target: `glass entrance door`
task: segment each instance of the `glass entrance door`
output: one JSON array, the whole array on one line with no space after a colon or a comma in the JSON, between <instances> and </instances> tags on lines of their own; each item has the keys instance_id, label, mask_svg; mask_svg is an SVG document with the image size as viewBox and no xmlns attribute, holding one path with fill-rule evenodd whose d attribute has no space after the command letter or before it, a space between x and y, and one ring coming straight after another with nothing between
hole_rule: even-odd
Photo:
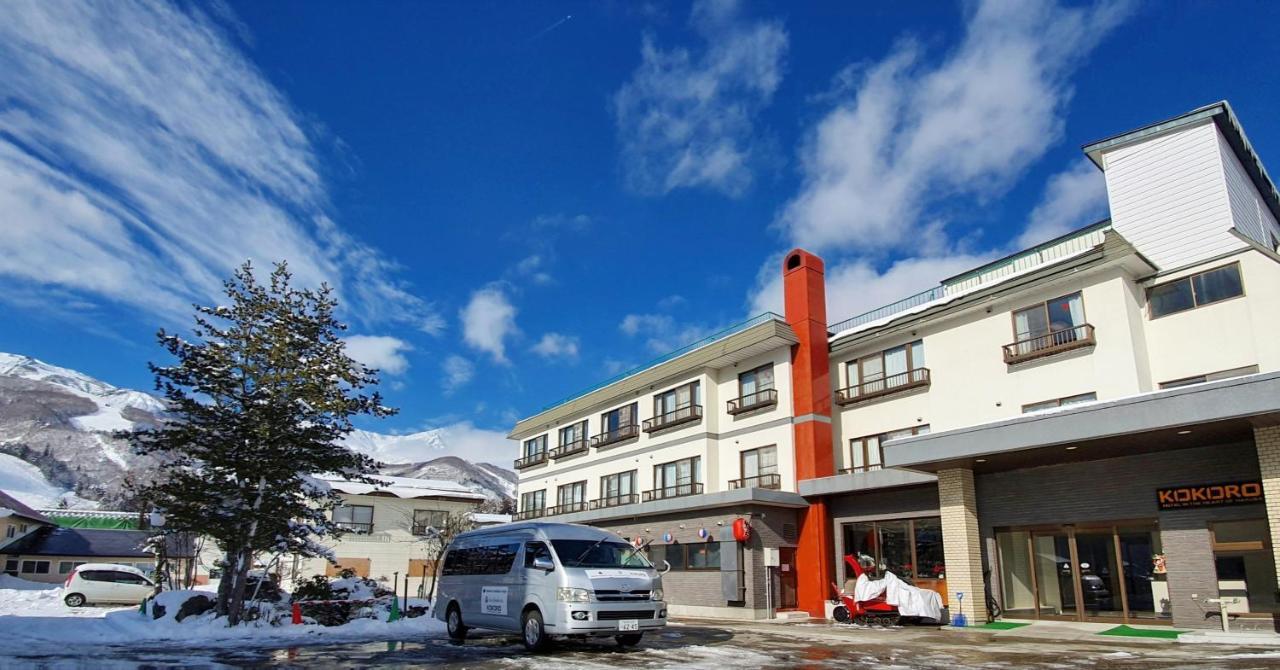
<instances>
[{"instance_id":1,"label":"glass entrance door","mask_svg":"<svg viewBox=\"0 0 1280 670\"><path fill-rule=\"evenodd\" d=\"M1116 540L1112 530L1102 531L1080 531L1075 534L1078 572L1084 616L1091 618L1124 618L1125 609L1124 605L1125 593L1120 583L1121 575L1118 565Z\"/></svg>"},{"instance_id":2,"label":"glass entrance door","mask_svg":"<svg viewBox=\"0 0 1280 670\"><path fill-rule=\"evenodd\" d=\"M1038 589L1037 608L1037 618L1047 618L1064 617L1077 618L1077 595L1074 585L1074 572L1072 568L1070 537L1065 533L1038 533L1031 533L1036 585Z\"/></svg>"}]
</instances>

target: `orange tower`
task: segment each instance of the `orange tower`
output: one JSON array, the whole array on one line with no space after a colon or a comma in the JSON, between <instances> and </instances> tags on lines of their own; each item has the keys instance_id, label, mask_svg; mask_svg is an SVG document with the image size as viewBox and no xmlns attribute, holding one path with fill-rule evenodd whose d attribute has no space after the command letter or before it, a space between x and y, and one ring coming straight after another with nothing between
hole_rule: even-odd
<instances>
[{"instance_id":1,"label":"orange tower","mask_svg":"<svg viewBox=\"0 0 1280 670\"><path fill-rule=\"evenodd\" d=\"M831 419L831 387L829 381L829 347L826 317L824 263L818 256L796 248L785 256L783 263L785 317L800 342L792 348L793 433L797 479L802 480L835 475ZM801 520L798 545L796 552L798 607L822 618L830 579L833 574L833 538L826 501L820 498L811 501Z\"/></svg>"}]
</instances>

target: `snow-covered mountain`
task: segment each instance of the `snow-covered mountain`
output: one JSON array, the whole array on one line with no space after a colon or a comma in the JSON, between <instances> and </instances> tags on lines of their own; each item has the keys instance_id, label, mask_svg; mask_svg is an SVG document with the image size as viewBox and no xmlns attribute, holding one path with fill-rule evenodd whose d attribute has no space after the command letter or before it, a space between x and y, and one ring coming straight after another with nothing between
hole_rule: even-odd
<instances>
[{"instance_id":1,"label":"snow-covered mountain","mask_svg":"<svg viewBox=\"0 0 1280 670\"><path fill-rule=\"evenodd\" d=\"M49 364L30 357L0 352L0 487L34 507L47 507L65 499L69 505L117 508L127 504L125 483L143 477L154 467L154 460L134 454L125 442L112 436L114 431L141 428L154 424L165 409L162 401L147 393L117 387L79 372ZM393 435L357 430L347 437L347 445L378 460L404 460L389 455L420 454L424 462L384 466L384 475L454 480L498 502L514 500L515 474L491 464L473 464L456 457L429 458L447 450L449 445L442 431L428 431L407 435ZM405 474L416 469L422 474Z\"/></svg>"}]
</instances>

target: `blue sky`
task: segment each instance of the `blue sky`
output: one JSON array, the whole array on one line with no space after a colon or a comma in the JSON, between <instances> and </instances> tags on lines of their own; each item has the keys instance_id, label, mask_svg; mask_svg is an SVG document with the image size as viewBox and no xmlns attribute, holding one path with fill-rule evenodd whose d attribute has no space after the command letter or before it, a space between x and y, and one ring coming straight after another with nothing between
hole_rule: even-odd
<instances>
[{"instance_id":1,"label":"blue sky","mask_svg":"<svg viewBox=\"0 0 1280 670\"><path fill-rule=\"evenodd\" d=\"M384 392L402 414L365 427L392 433L444 427L453 451L497 460L511 455L501 438L514 419L637 363L778 304L776 261L791 246L804 246L828 259L830 317L838 320L926 288L945 276L1105 215L1103 181L1079 153L1079 145L1225 98L1231 101L1264 161L1279 161L1280 46L1272 33L1280 7L1267 2L917 3L341 3L283 1L209 4L8 2L0 22L0 349L78 369L118 385L150 389L145 363L160 357L153 331L186 325L191 301L216 301L219 280L242 260L289 260L302 283L328 281L338 288L359 358L383 368Z\"/></svg>"}]
</instances>

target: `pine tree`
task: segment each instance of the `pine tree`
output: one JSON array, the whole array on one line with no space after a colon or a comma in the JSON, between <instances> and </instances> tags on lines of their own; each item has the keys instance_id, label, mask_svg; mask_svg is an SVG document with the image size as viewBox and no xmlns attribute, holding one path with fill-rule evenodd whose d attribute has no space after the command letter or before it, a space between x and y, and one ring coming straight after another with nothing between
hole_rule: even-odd
<instances>
[{"instance_id":1,"label":"pine tree","mask_svg":"<svg viewBox=\"0 0 1280 670\"><path fill-rule=\"evenodd\" d=\"M191 340L160 329L158 343L178 361L172 365L149 365L169 407L169 416L155 428L128 435L138 453L156 455L163 465L155 480L142 488L142 497L165 514L165 532L187 532L212 539L222 551L226 569L218 591L216 610L236 626L242 616L249 571L259 553L281 553L334 558L319 540L342 533L327 515L341 500L313 475L330 472L357 481L367 481L376 463L342 445L340 440L353 429L351 418L356 415L391 416L396 410L382 406L380 394L363 390L377 383L377 373L347 357L339 334L346 327L334 318L335 300L328 285L315 290L292 288L286 263L277 264L267 285L259 284L247 262L224 284L229 306L196 306Z\"/></svg>"}]
</instances>

